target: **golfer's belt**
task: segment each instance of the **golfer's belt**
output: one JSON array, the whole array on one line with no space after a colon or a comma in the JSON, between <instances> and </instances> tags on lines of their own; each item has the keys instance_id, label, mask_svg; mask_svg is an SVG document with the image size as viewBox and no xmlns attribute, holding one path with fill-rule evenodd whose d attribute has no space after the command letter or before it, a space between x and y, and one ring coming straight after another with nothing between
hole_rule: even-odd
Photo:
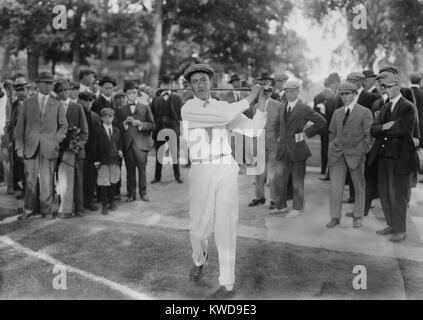
<instances>
[{"instance_id":1,"label":"golfer's belt","mask_svg":"<svg viewBox=\"0 0 423 320\"><path fill-rule=\"evenodd\" d=\"M231 154L221 154L217 155L213 155L208 157L209 158L201 159L191 159L191 162L194 164L199 164L213 162L211 161L217 160L223 158L227 156L231 156Z\"/></svg>"}]
</instances>

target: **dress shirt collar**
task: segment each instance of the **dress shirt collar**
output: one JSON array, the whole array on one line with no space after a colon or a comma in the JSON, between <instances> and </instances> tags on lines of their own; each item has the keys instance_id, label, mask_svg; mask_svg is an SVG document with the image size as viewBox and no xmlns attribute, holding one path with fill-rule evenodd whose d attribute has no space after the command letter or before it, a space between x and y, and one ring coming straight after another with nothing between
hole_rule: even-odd
<instances>
[{"instance_id":1,"label":"dress shirt collar","mask_svg":"<svg viewBox=\"0 0 423 320\"><path fill-rule=\"evenodd\" d=\"M358 89L357 92L357 97L360 96L364 89L363 87L362 87Z\"/></svg>"},{"instance_id":2,"label":"dress shirt collar","mask_svg":"<svg viewBox=\"0 0 423 320\"><path fill-rule=\"evenodd\" d=\"M102 96L107 102L112 103L112 98L110 97L106 97L103 93Z\"/></svg>"},{"instance_id":3,"label":"dress shirt collar","mask_svg":"<svg viewBox=\"0 0 423 320\"><path fill-rule=\"evenodd\" d=\"M288 108L292 109L291 110L295 107L299 100L299 98L297 98L297 99L291 102L288 102L287 107Z\"/></svg>"},{"instance_id":4,"label":"dress shirt collar","mask_svg":"<svg viewBox=\"0 0 423 320\"><path fill-rule=\"evenodd\" d=\"M382 96L383 101L385 104L388 99L389 98L387 94L385 93L383 93Z\"/></svg>"},{"instance_id":5,"label":"dress shirt collar","mask_svg":"<svg viewBox=\"0 0 423 320\"><path fill-rule=\"evenodd\" d=\"M109 128L113 133L113 125L111 124L112 125L107 125L104 123L103 122L103 126L105 129L107 134L109 134Z\"/></svg>"},{"instance_id":6,"label":"dress shirt collar","mask_svg":"<svg viewBox=\"0 0 423 320\"><path fill-rule=\"evenodd\" d=\"M69 106L70 100L70 98L65 99L67 100L61 100L62 103L65 109L65 112L67 112Z\"/></svg>"},{"instance_id":7,"label":"dress shirt collar","mask_svg":"<svg viewBox=\"0 0 423 320\"><path fill-rule=\"evenodd\" d=\"M354 99L349 105L345 107L345 112L347 112L347 110L350 110L350 115L351 113L352 112L354 107L356 104L356 99Z\"/></svg>"},{"instance_id":8,"label":"dress shirt collar","mask_svg":"<svg viewBox=\"0 0 423 320\"><path fill-rule=\"evenodd\" d=\"M197 98L199 97L194 96L193 100L195 103L200 105L203 106L206 102L211 103L214 99L210 97L208 100L204 100Z\"/></svg>"},{"instance_id":9,"label":"dress shirt collar","mask_svg":"<svg viewBox=\"0 0 423 320\"><path fill-rule=\"evenodd\" d=\"M399 95L391 100L392 104L391 108L391 112L393 111L396 105L401 98L402 96L400 93Z\"/></svg>"},{"instance_id":10,"label":"dress shirt collar","mask_svg":"<svg viewBox=\"0 0 423 320\"><path fill-rule=\"evenodd\" d=\"M374 85L368 89L367 92L371 93L372 91L376 89L376 85Z\"/></svg>"}]
</instances>

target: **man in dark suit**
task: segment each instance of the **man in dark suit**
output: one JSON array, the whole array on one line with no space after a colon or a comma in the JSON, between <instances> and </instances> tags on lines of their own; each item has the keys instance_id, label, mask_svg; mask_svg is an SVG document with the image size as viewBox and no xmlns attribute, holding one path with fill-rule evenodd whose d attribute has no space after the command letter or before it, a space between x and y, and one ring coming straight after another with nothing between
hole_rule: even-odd
<instances>
[{"instance_id":1,"label":"man in dark suit","mask_svg":"<svg viewBox=\"0 0 423 320\"><path fill-rule=\"evenodd\" d=\"M68 126L68 130L66 138L60 144L61 149L60 153L58 171L57 190L60 197L60 204L58 217L64 219L71 218L73 214L80 217L84 216L83 189L83 164L85 157L85 145L88 139L88 124L82 106L71 101L69 97L69 84L65 81L58 81L54 86L54 91L65 109Z\"/></svg>"},{"instance_id":2,"label":"man in dark suit","mask_svg":"<svg viewBox=\"0 0 423 320\"><path fill-rule=\"evenodd\" d=\"M23 78L17 78L13 86L14 90L15 90L17 99L12 103L12 107L10 120L9 124L8 131L9 136L12 143L13 157L13 187L15 191L19 190L22 192L16 196L17 199L23 199L25 194L25 181L24 164L23 159L19 158L17 155L15 147L16 143L15 144L14 129L17 124L18 118L22 108L23 101L28 98L27 87L28 86L27 81ZM18 186L21 182L22 187Z\"/></svg>"},{"instance_id":3,"label":"man in dark suit","mask_svg":"<svg viewBox=\"0 0 423 320\"><path fill-rule=\"evenodd\" d=\"M138 91L136 82L130 81L125 84L124 90L128 97L128 104L119 111L118 118L118 122L122 132L122 140L123 150L127 172L127 179L128 201L136 201L136 169L138 169L138 184L140 197L142 201L149 201L147 196L146 177L146 168L148 152L153 146L152 133L154 126L154 119L149 107L141 104L137 102Z\"/></svg>"},{"instance_id":4,"label":"man in dark suit","mask_svg":"<svg viewBox=\"0 0 423 320\"><path fill-rule=\"evenodd\" d=\"M331 198L330 212L331 220L326 227L332 228L339 224L341 219L342 203L346 173L349 169L353 181L357 196L354 207L353 217L354 219L353 224L354 228L361 228L361 220L364 214L365 204L365 168L366 154L370 151L371 145L370 129L373 122L373 117L370 110L358 104L355 99L356 97L357 88L353 83L345 82L340 85L339 91L345 105L344 107L335 111L330 126L329 162L331 179Z\"/></svg>"},{"instance_id":5,"label":"man in dark suit","mask_svg":"<svg viewBox=\"0 0 423 320\"><path fill-rule=\"evenodd\" d=\"M328 154L329 134L329 125L331 121L333 114L335 110L333 104L328 103L329 99L334 99L335 95L337 92L340 82L340 78L338 73L331 73L328 77L324 82L325 89L314 97L314 105L313 109L324 117L326 118L327 124L326 128L324 128L320 134L321 140L321 174L326 176L318 178L323 181L329 181L329 174L327 171Z\"/></svg>"},{"instance_id":6,"label":"man in dark suit","mask_svg":"<svg viewBox=\"0 0 423 320\"><path fill-rule=\"evenodd\" d=\"M24 159L26 181L25 204L25 211L22 218L27 218L35 213L37 198L37 185L39 180L41 211L42 216L52 219L54 218L52 205L53 195L53 180L54 172L59 154L59 143L65 138L68 127L64 108L61 103L50 95L51 87L53 80L52 75L47 72L41 72L37 81L39 88L39 93L35 97L28 99L23 102L21 113L20 113L15 131L16 150L19 157Z\"/></svg>"},{"instance_id":7,"label":"man in dark suit","mask_svg":"<svg viewBox=\"0 0 423 320\"><path fill-rule=\"evenodd\" d=\"M418 170L419 166L419 161L416 147L413 141L412 137L416 123L416 116L412 104L403 97L400 92L400 88L401 80L398 75L390 75L382 80L382 84L385 88L390 100L382 109L371 129L372 136L376 138L375 145L369 157L369 166L373 161L378 160L378 189L383 211L388 225L385 229L377 232L378 235L392 235L390 241L397 242L403 241L406 237L406 213L408 200L408 196L411 186L410 181L412 172Z\"/></svg>"},{"instance_id":8,"label":"man in dark suit","mask_svg":"<svg viewBox=\"0 0 423 320\"><path fill-rule=\"evenodd\" d=\"M288 82L284 88L286 92L287 104L279 110L277 118L274 124L275 136L279 138L276 158L279 163L276 166L276 176L279 176L281 180L280 200L276 207L279 212L284 212L288 211L286 201L286 189L290 173L292 173L294 194L293 197L293 211L286 217L294 217L300 215L304 207L304 181L306 170L306 159L312 155L305 140L305 136L311 137L319 133L326 125L326 121L323 116L314 111L312 108L305 104L298 98L300 86L298 82ZM305 125L309 121L314 122L312 126L304 130Z\"/></svg>"},{"instance_id":9,"label":"man in dark suit","mask_svg":"<svg viewBox=\"0 0 423 320\"><path fill-rule=\"evenodd\" d=\"M115 110L115 108L113 104L112 96L113 94L113 90L116 85L116 81L110 77L109 76L105 76L100 80L99 84L101 88L101 95L97 98L99 99L95 100L92 106L92 111L97 112L95 113L100 114L101 109L108 107L114 110L116 115L117 110ZM114 124L116 127L116 122Z\"/></svg>"},{"instance_id":10,"label":"man in dark suit","mask_svg":"<svg viewBox=\"0 0 423 320\"><path fill-rule=\"evenodd\" d=\"M154 180L150 183L156 183L161 181L162 165L164 154L164 146L167 141L172 141L176 143L176 145L169 143L169 153L171 157L175 180L179 183L183 183L180 177L179 165L180 143L180 133L181 109L183 105L182 99L178 95L166 90L162 90L161 95L152 99L151 109L155 123L155 128L153 132L153 137L155 144L156 155L155 176ZM160 86L165 88L169 86L170 78L166 76L162 80ZM169 134L175 135L170 139ZM172 133L166 133L166 131L170 131Z\"/></svg>"},{"instance_id":11,"label":"man in dark suit","mask_svg":"<svg viewBox=\"0 0 423 320\"><path fill-rule=\"evenodd\" d=\"M423 89L420 88L420 83L422 82L423 76L421 73L412 73L410 76L411 85L411 89L413 92L415 98L417 111L418 115L418 120L420 135L420 147L423 148Z\"/></svg>"},{"instance_id":12,"label":"man in dark suit","mask_svg":"<svg viewBox=\"0 0 423 320\"><path fill-rule=\"evenodd\" d=\"M364 70L363 73L365 77L363 83L363 87L366 92L373 94L377 96L381 96L380 95L379 91L376 85L376 74L371 70Z\"/></svg>"}]
</instances>

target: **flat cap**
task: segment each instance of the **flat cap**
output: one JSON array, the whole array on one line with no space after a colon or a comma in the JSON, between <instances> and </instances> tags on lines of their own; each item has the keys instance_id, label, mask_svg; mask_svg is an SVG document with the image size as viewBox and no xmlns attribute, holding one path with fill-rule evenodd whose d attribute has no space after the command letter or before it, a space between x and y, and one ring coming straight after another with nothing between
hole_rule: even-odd
<instances>
[{"instance_id":1,"label":"flat cap","mask_svg":"<svg viewBox=\"0 0 423 320\"><path fill-rule=\"evenodd\" d=\"M114 86L116 86L117 82L112 78L109 76L105 76L99 81L99 85L102 86L106 83L110 83Z\"/></svg>"},{"instance_id":2,"label":"flat cap","mask_svg":"<svg viewBox=\"0 0 423 320\"><path fill-rule=\"evenodd\" d=\"M374 70L367 70L363 71L363 73L365 77L365 79L372 78L376 77L376 74L372 71Z\"/></svg>"},{"instance_id":3,"label":"flat cap","mask_svg":"<svg viewBox=\"0 0 423 320\"><path fill-rule=\"evenodd\" d=\"M288 81L284 86L283 88L284 90L293 89L298 89L302 86L296 81Z\"/></svg>"},{"instance_id":4,"label":"flat cap","mask_svg":"<svg viewBox=\"0 0 423 320\"><path fill-rule=\"evenodd\" d=\"M101 117L109 115L113 115L112 116L114 115L114 110L111 108L108 107L101 109L100 113Z\"/></svg>"},{"instance_id":5,"label":"flat cap","mask_svg":"<svg viewBox=\"0 0 423 320\"><path fill-rule=\"evenodd\" d=\"M390 87L397 86L401 84L401 79L398 75L394 74L392 74L387 77L383 78L382 82L382 86L383 85Z\"/></svg>"},{"instance_id":6,"label":"flat cap","mask_svg":"<svg viewBox=\"0 0 423 320\"><path fill-rule=\"evenodd\" d=\"M210 77L214 75L214 70L210 65L206 64L195 64L186 68L186 69L184 72L184 76L185 80L189 82L191 77L194 73L201 72L203 72L209 75Z\"/></svg>"},{"instance_id":7,"label":"flat cap","mask_svg":"<svg viewBox=\"0 0 423 320\"><path fill-rule=\"evenodd\" d=\"M13 85L13 88L17 89L25 87L29 84L27 82L24 77L20 77L16 79Z\"/></svg>"},{"instance_id":8,"label":"flat cap","mask_svg":"<svg viewBox=\"0 0 423 320\"><path fill-rule=\"evenodd\" d=\"M54 80L52 74L49 72L41 72L36 82L41 82L52 83Z\"/></svg>"},{"instance_id":9,"label":"flat cap","mask_svg":"<svg viewBox=\"0 0 423 320\"><path fill-rule=\"evenodd\" d=\"M277 81L285 81L289 79L289 77L285 74L277 74L276 76L275 74L274 80Z\"/></svg>"},{"instance_id":10,"label":"flat cap","mask_svg":"<svg viewBox=\"0 0 423 320\"><path fill-rule=\"evenodd\" d=\"M90 69L84 69L80 71L79 74L79 79L81 79L85 76L90 74L94 74L92 75L96 76L96 74L94 70Z\"/></svg>"},{"instance_id":11,"label":"flat cap","mask_svg":"<svg viewBox=\"0 0 423 320\"><path fill-rule=\"evenodd\" d=\"M79 100L90 101L94 101L96 99L96 95L94 93L87 91L83 92L80 92L78 96Z\"/></svg>"},{"instance_id":12,"label":"flat cap","mask_svg":"<svg viewBox=\"0 0 423 320\"><path fill-rule=\"evenodd\" d=\"M347 81L349 80L353 81L358 80L362 80L366 77L365 76L363 73L359 72L354 72L350 73L347 77Z\"/></svg>"},{"instance_id":13,"label":"flat cap","mask_svg":"<svg viewBox=\"0 0 423 320\"><path fill-rule=\"evenodd\" d=\"M328 84L330 84L336 82L341 82L341 80L339 74L335 72L336 73L333 73L329 74L328 78L327 79Z\"/></svg>"},{"instance_id":14,"label":"flat cap","mask_svg":"<svg viewBox=\"0 0 423 320\"><path fill-rule=\"evenodd\" d=\"M393 66L389 66L385 67L381 69L380 69L379 73L386 72L388 72L392 74L398 74L399 72L397 68Z\"/></svg>"},{"instance_id":15,"label":"flat cap","mask_svg":"<svg viewBox=\"0 0 423 320\"><path fill-rule=\"evenodd\" d=\"M339 89L338 89L340 93L343 92L355 92L359 89L357 87L354 83L348 82L343 82L339 85Z\"/></svg>"},{"instance_id":16,"label":"flat cap","mask_svg":"<svg viewBox=\"0 0 423 320\"><path fill-rule=\"evenodd\" d=\"M229 83L232 83L236 81L241 81L241 77L240 79L239 75L235 74L233 74L230 79Z\"/></svg>"},{"instance_id":17,"label":"flat cap","mask_svg":"<svg viewBox=\"0 0 423 320\"><path fill-rule=\"evenodd\" d=\"M69 88L68 82L65 80L60 80L56 82L53 87L53 91L57 93L61 91L62 90L68 90Z\"/></svg>"},{"instance_id":18,"label":"flat cap","mask_svg":"<svg viewBox=\"0 0 423 320\"><path fill-rule=\"evenodd\" d=\"M412 84L418 84L423 78L423 74L418 72L414 72L410 74L409 77Z\"/></svg>"},{"instance_id":19,"label":"flat cap","mask_svg":"<svg viewBox=\"0 0 423 320\"><path fill-rule=\"evenodd\" d=\"M381 80L391 75L392 75L392 73L387 71L382 71L384 72L380 72L377 76L376 79L379 80Z\"/></svg>"},{"instance_id":20,"label":"flat cap","mask_svg":"<svg viewBox=\"0 0 423 320\"><path fill-rule=\"evenodd\" d=\"M69 82L69 88L72 89L79 90L80 88L80 83L76 81L73 81Z\"/></svg>"}]
</instances>

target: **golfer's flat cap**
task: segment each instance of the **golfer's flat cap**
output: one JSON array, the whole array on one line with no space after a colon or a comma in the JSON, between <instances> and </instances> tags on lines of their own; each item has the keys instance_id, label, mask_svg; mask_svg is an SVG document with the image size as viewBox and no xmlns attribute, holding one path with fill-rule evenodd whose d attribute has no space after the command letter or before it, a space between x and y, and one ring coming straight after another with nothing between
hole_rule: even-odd
<instances>
[{"instance_id":1,"label":"golfer's flat cap","mask_svg":"<svg viewBox=\"0 0 423 320\"><path fill-rule=\"evenodd\" d=\"M78 97L80 101L81 100L88 101L92 101L96 99L96 95L95 94L91 92L86 91L84 92L79 93Z\"/></svg>"},{"instance_id":2,"label":"golfer's flat cap","mask_svg":"<svg viewBox=\"0 0 423 320\"><path fill-rule=\"evenodd\" d=\"M190 81L191 76L195 73L199 72L203 72L209 75L209 76L213 76L214 72L214 70L210 65L206 64L195 64L186 68L186 69L184 72L184 77L186 81Z\"/></svg>"},{"instance_id":3,"label":"golfer's flat cap","mask_svg":"<svg viewBox=\"0 0 423 320\"><path fill-rule=\"evenodd\" d=\"M398 75L394 74L392 74L387 77L383 78L382 83L384 85L390 87L397 86L401 84L401 79Z\"/></svg>"},{"instance_id":4,"label":"golfer's flat cap","mask_svg":"<svg viewBox=\"0 0 423 320\"><path fill-rule=\"evenodd\" d=\"M362 80L366 77L365 76L363 73L359 72L353 72L351 73L347 76L347 80L353 81L358 80Z\"/></svg>"},{"instance_id":5,"label":"golfer's flat cap","mask_svg":"<svg viewBox=\"0 0 423 320\"><path fill-rule=\"evenodd\" d=\"M343 82L339 85L339 89L338 89L340 93L343 92L356 92L357 90L357 86L354 84L350 82Z\"/></svg>"},{"instance_id":6,"label":"golfer's flat cap","mask_svg":"<svg viewBox=\"0 0 423 320\"><path fill-rule=\"evenodd\" d=\"M302 86L298 83L300 82L294 81L289 81L284 85L283 89L285 90L292 89L298 89Z\"/></svg>"},{"instance_id":7,"label":"golfer's flat cap","mask_svg":"<svg viewBox=\"0 0 423 320\"><path fill-rule=\"evenodd\" d=\"M114 110L111 108L106 107L106 108L101 109L100 113L101 117L109 115L113 115L112 116L114 115Z\"/></svg>"}]
</instances>

